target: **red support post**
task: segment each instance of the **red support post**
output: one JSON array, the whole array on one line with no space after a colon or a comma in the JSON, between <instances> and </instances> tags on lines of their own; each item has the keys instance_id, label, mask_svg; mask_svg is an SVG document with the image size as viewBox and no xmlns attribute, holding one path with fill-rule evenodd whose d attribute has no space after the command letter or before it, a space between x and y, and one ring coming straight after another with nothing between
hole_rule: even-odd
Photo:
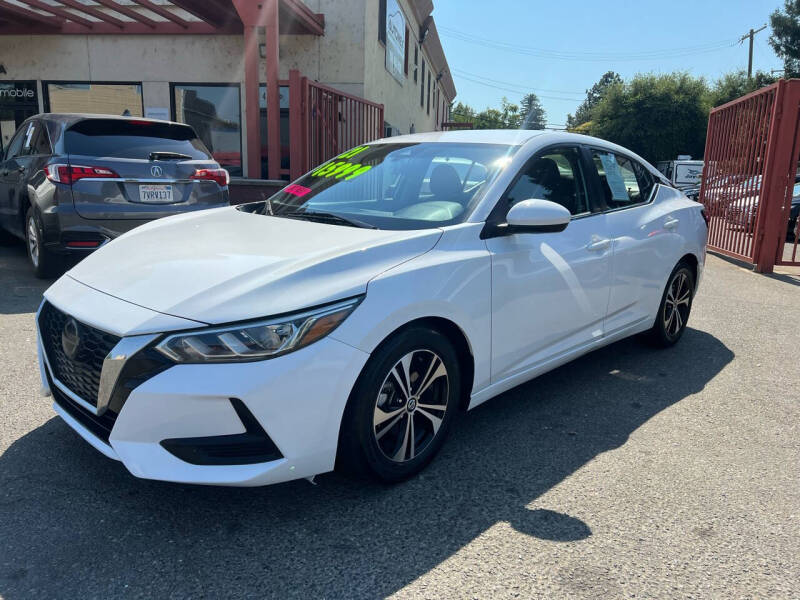
<instances>
[{"instance_id":1,"label":"red support post","mask_svg":"<svg viewBox=\"0 0 800 600\"><path fill-rule=\"evenodd\" d=\"M303 136L303 124L305 99L301 76L298 70L292 69L289 73L289 112L290 164L290 180L298 179L304 172L303 167L303 152L306 141Z\"/></svg>"},{"instance_id":2,"label":"red support post","mask_svg":"<svg viewBox=\"0 0 800 600\"><path fill-rule=\"evenodd\" d=\"M265 32L266 74L267 135L268 157L268 179L280 179L281 152L280 139L280 103L279 80L279 0L263 0L262 8L264 17Z\"/></svg>"},{"instance_id":3,"label":"red support post","mask_svg":"<svg viewBox=\"0 0 800 600\"><path fill-rule=\"evenodd\" d=\"M259 89L259 36L258 27L253 25L244 25L244 55L245 95L245 111L247 158L246 176L250 178L261 178L261 155Z\"/></svg>"}]
</instances>

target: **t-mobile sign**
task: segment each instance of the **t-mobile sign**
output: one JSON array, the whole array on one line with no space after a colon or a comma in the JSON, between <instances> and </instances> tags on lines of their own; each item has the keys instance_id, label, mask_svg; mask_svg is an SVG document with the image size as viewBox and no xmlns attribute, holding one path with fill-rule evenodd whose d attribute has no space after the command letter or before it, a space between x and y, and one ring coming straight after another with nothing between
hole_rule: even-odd
<instances>
[{"instance_id":1,"label":"t-mobile sign","mask_svg":"<svg viewBox=\"0 0 800 600\"><path fill-rule=\"evenodd\" d=\"M0 81L0 105L37 105L36 81Z\"/></svg>"}]
</instances>

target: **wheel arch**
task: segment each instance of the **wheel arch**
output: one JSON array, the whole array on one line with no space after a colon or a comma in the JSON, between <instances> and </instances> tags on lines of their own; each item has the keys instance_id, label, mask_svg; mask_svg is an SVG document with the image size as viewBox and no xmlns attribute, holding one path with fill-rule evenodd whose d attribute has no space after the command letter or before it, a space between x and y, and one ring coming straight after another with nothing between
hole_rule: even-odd
<instances>
[{"instance_id":1,"label":"wheel arch","mask_svg":"<svg viewBox=\"0 0 800 600\"><path fill-rule=\"evenodd\" d=\"M473 351L469 339L460 326L452 320L438 316L427 316L413 319L398 327L385 336L372 352L372 355L396 335L410 328L417 327L426 327L434 330L445 336L453 345L459 359L461 370L460 374L461 382L461 397L459 401L459 407L466 412L474 385L475 369L475 361Z\"/></svg>"},{"instance_id":2,"label":"wheel arch","mask_svg":"<svg viewBox=\"0 0 800 600\"><path fill-rule=\"evenodd\" d=\"M685 263L692 269L695 285L699 284L698 283L698 277L699 261L695 254L691 253L687 253L681 257L677 264Z\"/></svg>"}]
</instances>

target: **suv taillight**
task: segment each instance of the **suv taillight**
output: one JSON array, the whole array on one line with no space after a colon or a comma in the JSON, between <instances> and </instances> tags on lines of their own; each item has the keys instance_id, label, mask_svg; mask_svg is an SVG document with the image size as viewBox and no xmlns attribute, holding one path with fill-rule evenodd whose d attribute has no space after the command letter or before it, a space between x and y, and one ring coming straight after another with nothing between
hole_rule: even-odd
<instances>
[{"instance_id":1,"label":"suv taillight","mask_svg":"<svg viewBox=\"0 0 800 600\"><path fill-rule=\"evenodd\" d=\"M701 214L704 220L707 227L708 229L710 225L710 218L706 209L702 207L701 212Z\"/></svg>"},{"instance_id":2,"label":"suv taillight","mask_svg":"<svg viewBox=\"0 0 800 600\"><path fill-rule=\"evenodd\" d=\"M222 168L218 168L214 169L197 169L190 179L199 180L215 181L219 186L224 187L229 184L230 178L228 171Z\"/></svg>"},{"instance_id":3,"label":"suv taillight","mask_svg":"<svg viewBox=\"0 0 800 600\"><path fill-rule=\"evenodd\" d=\"M89 178L96 179L102 179L119 178L119 175L114 171L105 167L81 166L74 166L62 164L53 164L45 166L44 170L48 179L53 182L71 185L81 179Z\"/></svg>"}]
</instances>

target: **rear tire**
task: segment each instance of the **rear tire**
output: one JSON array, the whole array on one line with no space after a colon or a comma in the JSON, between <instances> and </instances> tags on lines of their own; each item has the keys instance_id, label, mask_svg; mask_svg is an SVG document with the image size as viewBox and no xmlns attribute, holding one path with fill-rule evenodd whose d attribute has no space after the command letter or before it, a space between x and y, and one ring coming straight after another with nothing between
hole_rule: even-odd
<instances>
[{"instance_id":1,"label":"rear tire","mask_svg":"<svg viewBox=\"0 0 800 600\"><path fill-rule=\"evenodd\" d=\"M368 361L351 394L342 421L336 465L351 474L366 476L385 482L398 482L416 475L432 460L441 447L450 429L460 398L460 369L456 353L450 341L440 332L424 327L412 327L399 333L380 346Z\"/></svg>"},{"instance_id":2,"label":"rear tire","mask_svg":"<svg viewBox=\"0 0 800 600\"><path fill-rule=\"evenodd\" d=\"M46 249L43 244L44 236L44 231L40 216L34 207L30 206L26 214L25 229L25 239L28 256L36 277L42 279L46 279L58 276L63 268L63 262L60 256L54 254Z\"/></svg>"},{"instance_id":3,"label":"rear tire","mask_svg":"<svg viewBox=\"0 0 800 600\"><path fill-rule=\"evenodd\" d=\"M681 261L673 270L668 279L653 327L646 334L650 342L659 347L669 347L678 342L684 333L691 310L695 289L695 276L692 268L687 262Z\"/></svg>"}]
</instances>

